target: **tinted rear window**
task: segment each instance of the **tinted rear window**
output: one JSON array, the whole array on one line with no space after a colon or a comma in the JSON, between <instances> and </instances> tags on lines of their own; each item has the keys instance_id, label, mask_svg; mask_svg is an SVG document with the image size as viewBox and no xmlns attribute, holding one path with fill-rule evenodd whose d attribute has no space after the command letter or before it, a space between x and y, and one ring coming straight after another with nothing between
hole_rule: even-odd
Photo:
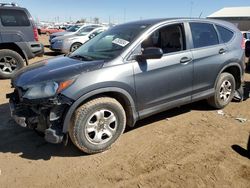
<instances>
[{"instance_id":1,"label":"tinted rear window","mask_svg":"<svg viewBox=\"0 0 250 188\"><path fill-rule=\"evenodd\" d=\"M216 26L221 38L224 43L227 43L228 42L233 38L234 34L233 32L221 26L217 26L219 25Z\"/></svg>"},{"instance_id":2,"label":"tinted rear window","mask_svg":"<svg viewBox=\"0 0 250 188\"><path fill-rule=\"evenodd\" d=\"M0 16L1 22L3 26L30 26L30 22L25 12L21 10L1 10L0 12Z\"/></svg>"},{"instance_id":3,"label":"tinted rear window","mask_svg":"<svg viewBox=\"0 0 250 188\"><path fill-rule=\"evenodd\" d=\"M190 24L192 35L194 46L194 48L197 48L209 46L219 44L219 42L218 38L217 33L213 25L212 24L202 23L190 23Z\"/></svg>"}]
</instances>

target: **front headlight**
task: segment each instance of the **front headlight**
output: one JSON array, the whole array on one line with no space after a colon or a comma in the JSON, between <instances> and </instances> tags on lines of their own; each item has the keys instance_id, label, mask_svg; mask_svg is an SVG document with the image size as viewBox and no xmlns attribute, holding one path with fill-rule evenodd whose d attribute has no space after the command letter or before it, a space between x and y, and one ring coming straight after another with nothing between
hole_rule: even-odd
<instances>
[{"instance_id":1,"label":"front headlight","mask_svg":"<svg viewBox=\"0 0 250 188\"><path fill-rule=\"evenodd\" d=\"M52 40L51 38L51 43L62 43L64 41L61 39L53 38Z\"/></svg>"},{"instance_id":2,"label":"front headlight","mask_svg":"<svg viewBox=\"0 0 250 188\"><path fill-rule=\"evenodd\" d=\"M64 41L62 40L55 40L55 43L62 43Z\"/></svg>"},{"instance_id":3,"label":"front headlight","mask_svg":"<svg viewBox=\"0 0 250 188\"><path fill-rule=\"evenodd\" d=\"M73 83L75 79L71 79L64 81L60 82L56 83L58 82L53 81L39 84L27 87L27 90L23 96L23 98L30 99L30 100L35 99L47 98L52 97L61 92L67 88Z\"/></svg>"},{"instance_id":4,"label":"front headlight","mask_svg":"<svg viewBox=\"0 0 250 188\"><path fill-rule=\"evenodd\" d=\"M35 99L46 98L51 97L55 95L59 86L56 82L47 82L49 83L45 83L32 86L29 88L28 89L23 97L24 98L31 99Z\"/></svg>"}]
</instances>

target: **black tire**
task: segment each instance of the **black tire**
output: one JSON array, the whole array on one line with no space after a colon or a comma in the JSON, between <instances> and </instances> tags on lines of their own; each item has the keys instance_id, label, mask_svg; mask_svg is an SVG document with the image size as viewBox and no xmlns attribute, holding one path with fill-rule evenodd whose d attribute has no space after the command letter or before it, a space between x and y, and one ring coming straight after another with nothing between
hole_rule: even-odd
<instances>
[{"instance_id":1,"label":"black tire","mask_svg":"<svg viewBox=\"0 0 250 188\"><path fill-rule=\"evenodd\" d=\"M16 52L12 50L6 49L2 49L4 50L0 50L0 78L6 79L11 78L13 77L15 73L23 67L25 66L25 62L21 55Z\"/></svg>"},{"instance_id":2,"label":"black tire","mask_svg":"<svg viewBox=\"0 0 250 188\"><path fill-rule=\"evenodd\" d=\"M231 101L233 98L235 90L235 80L233 76L229 73L222 73L219 78L216 84L214 97L213 96L208 99L208 104L213 107L217 109L221 109L228 105Z\"/></svg>"},{"instance_id":3,"label":"black tire","mask_svg":"<svg viewBox=\"0 0 250 188\"><path fill-rule=\"evenodd\" d=\"M70 52L73 52L81 46L82 44L78 42L74 43L73 43L70 48Z\"/></svg>"},{"instance_id":4,"label":"black tire","mask_svg":"<svg viewBox=\"0 0 250 188\"><path fill-rule=\"evenodd\" d=\"M79 107L75 112L72 118L71 124L69 128L69 134L71 139L75 146L76 146L82 151L86 153L91 154L98 153L106 150L110 148L111 146L118 138L124 131L126 123L126 115L124 110L121 104L116 100L112 98L106 97L102 97L95 99L88 102ZM88 129L91 123L93 124L91 128L93 131L88 132ZM112 129L112 135L110 136L106 134L107 130L110 134ZM103 111L103 116L99 116L99 118L94 114L102 114ZM99 140L95 143L97 136ZM112 121L114 117L115 121ZM109 121L111 123L106 123ZM107 120L110 118L111 120Z\"/></svg>"}]
</instances>

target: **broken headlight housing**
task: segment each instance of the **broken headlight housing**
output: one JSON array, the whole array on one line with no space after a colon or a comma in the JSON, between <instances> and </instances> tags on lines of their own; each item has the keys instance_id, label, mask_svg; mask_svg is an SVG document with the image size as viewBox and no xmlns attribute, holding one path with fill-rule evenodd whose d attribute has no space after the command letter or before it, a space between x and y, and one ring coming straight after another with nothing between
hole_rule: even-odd
<instances>
[{"instance_id":1,"label":"broken headlight housing","mask_svg":"<svg viewBox=\"0 0 250 188\"><path fill-rule=\"evenodd\" d=\"M58 83L54 82L46 82L48 83L43 83L31 86L28 88L23 97L23 98L30 99L38 99L51 97L55 95L59 86Z\"/></svg>"},{"instance_id":2,"label":"broken headlight housing","mask_svg":"<svg viewBox=\"0 0 250 188\"><path fill-rule=\"evenodd\" d=\"M74 82L75 78L60 82L53 81L41 83L29 86L23 89L27 91L25 93L23 96L23 98L30 99L30 100L35 99L39 99L52 97L59 93L70 86L73 82Z\"/></svg>"}]
</instances>

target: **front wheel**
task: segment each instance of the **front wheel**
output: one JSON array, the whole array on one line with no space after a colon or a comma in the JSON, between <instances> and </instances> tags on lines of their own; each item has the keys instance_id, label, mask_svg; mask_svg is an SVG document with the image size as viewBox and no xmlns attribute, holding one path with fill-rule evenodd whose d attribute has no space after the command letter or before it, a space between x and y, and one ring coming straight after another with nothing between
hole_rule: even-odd
<instances>
[{"instance_id":1,"label":"front wheel","mask_svg":"<svg viewBox=\"0 0 250 188\"><path fill-rule=\"evenodd\" d=\"M72 45L70 49L70 52L73 52L79 48L82 44L80 43L76 43L72 44Z\"/></svg>"},{"instance_id":2,"label":"front wheel","mask_svg":"<svg viewBox=\"0 0 250 188\"><path fill-rule=\"evenodd\" d=\"M79 107L75 112L69 130L69 134L72 141L78 148L84 152L91 154L101 152L107 150L118 138L123 132L125 128L126 122L126 115L124 110L121 104L116 100L112 98L106 97L101 97L96 99L95 99L88 102Z\"/></svg>"},{"instance_id":3,"label":"front wheel","mask_svg":"<svg viewBox=\"0 0 250 188\"><path fill-rule=\"evenodd\" d=\"M231 101L233 98L235 90L235 80L232 74L228 73L222 73L219 78L216 85L215 92L214 96L210 97L208 100L209 105L217 109L221 109L228 105Z\"/></svg>"}]
</instances>

